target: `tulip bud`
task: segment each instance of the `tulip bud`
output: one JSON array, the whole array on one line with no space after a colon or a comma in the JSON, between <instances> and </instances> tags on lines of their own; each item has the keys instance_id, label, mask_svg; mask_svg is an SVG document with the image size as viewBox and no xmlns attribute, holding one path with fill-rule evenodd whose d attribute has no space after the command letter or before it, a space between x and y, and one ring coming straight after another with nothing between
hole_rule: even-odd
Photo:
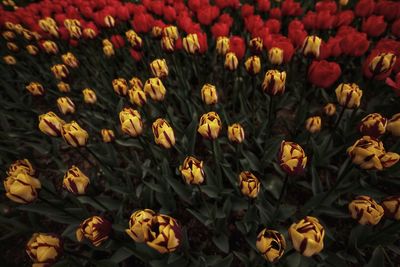
<instances>
[{"instance_id":1,"label":"tulip bud","mask_svg":"<svg viewBox=\"0 0 400 267\"><path fill-rule=\"evenodd\" d=\"M309 117L306 121L306 127L307 131L311 133L311 134L319 132L321 130L321 126L322 122L321 121L321 117L317 116L313 116L315 117Z\"/></svg>"},{"instance_id":2,"label":"tulip bud","mask_svg":"<svg viewBox=\"0 0 400 267\"><path fill-rule=\"evenodd\" d=\"M266 72L262 86L263 91L271 96L280 95L282 95L285 91L286 75L286 71L280 72L277 70L270 70Z\"/></svg>"},{"instance_id":3,"label":"tulip bud","mask_svg":"<svg viewBox=\"0 0 400 267\"><path fill-rule=\"evenodd\" d=\"M39 180L31 176L27 173L23 171L19 170L13 173L15 175L7 177L4 181L4 186L6 193L6 197L13 201L17 203L23 204L27 204L32 202L36 200L38 196L37 190L41 188L41 184Z\"/></svg>"},{"instance_id":4,"label":"tulip bud","mask_svg":"<svg viewBox=\"0 0 400 267\"><path fill-rule=\"evenodd\" d=\"M392 53L381 53L372 59L372 60L369 64L369 69L371 72L373 76L374 76L391 71L396 62L396 56Z\"/></svg>"},{"instance_id":5,"label":"tulip bud","mask_svg":"<svg viewBox=\"0 0 400 267\"><path fill-rule=\"evenodd\" d=\"M322 41L320 38L314 35L310 36L307 36L303 42L302 48L301 52L302 50L303 55L307 56L311 55L315 57L316 58L318 58L320 54L320 48Z\"/></svg>"},{"instance_id":6,"label":"tulip bud","mask_svg":"<svg viewBox=\"0 0 400 267\"><path fill-rule=\"evenodd\" d=\"M55 78L60 80L64 79L68 76L69 72L69 71L66 65L62 64L57 64L51 67L51 71L52 71Z\"/></svg>"},{"instance_id":7,"label":"tulip bud","mask_svg":"<svg viewBox=\"0 0 400 267\"><path fill-rule=\"evenodd\" d=\"M66 173L64 176L63 183L63 188L67 189L70 192L76 195L84 195L90 182L89 178L83 173L81 171L78 167L74 166L72 166Z\"/></svg>"},{"instance_id":8,"label":"tulip bud","mask_svg":"<svg viewBox=\"0 0 400 267\"><path fill-rule=\"evenodd\" d=\"M216 89L217 88L213 85L208 83L206 84L204 84L201 90L201 94L202 100L205 104L209 105L216 104L218 101L218 95Z\"/></svg>"},{"instance_id":9,"label":"tulip bud","mask_svg":"<svg viewBox=\"0 0 400 267\"><path fill-rule=\"evenodd\" d=\"M17 46L18 45L12 42L7 42L7 46L8 50L12 51L13 52L17 52L19 49L19 47Z\"/></svg>"},{"instance_id":10,"label":"tulip bud","mask_svg":"<svg viewBox=\"0 0 400 267\"><path fill-rule=\"evenodd\" d=\"M27 45L26 48L27 52L31 55L33 55L33 56L38 54L39 50L36 46L32 45Z\"/></svg>"},{"instance_id":11,"label":"tulip bud","mask_svg":"<svg viewBox=\"0 0 400 267\"><path fill-rule=\"evenodd\" d=\"M26 30L23 30L22 34L25 40L30 41L34 38L35 38L35 33L25 29Z\"/></svg>"},{"instance_id":12,"label":"tulip bud","mask_svg":"<svg viewBox=\"0 0 400 267\"><path fill-rule=\"evenodd\" d=\"M163 31L162 27L158 26L153 26L151 32L152 37L157 38L161 37Z\"/></svg>"},{"instance_id":13,"label":"tulip bud","mask_svg":"<svg viewBox=\"0 0 400 267\"><path fill-rule=\"evenodd\" d=\"M379 223L384 214L384 209L378 204L369 196L357 196L348 206L349 210L353 219L355 219L362 225L375 225Z\"/></svg>"},{"instance_id":14,"label":"tulip bud","mask_svg":"<svg viewBox=\"0 0 400 267\"><path fill-rule=\"evenodd\" d=\"M259 57L257 56L250 56L245 62L245 67L247 72L251 75L255 75L259 73L261 69L261 62Z\"/></svg>"},{"instance_id":15,"label":"tulip bud","mask_svg":"<svg viewBox=\"0 0 400 267\"><path fill-rule=\"evenodd\" d=\"M229 38L224 36L221 36L217 38L216 45L216 50L219 55L225 56L228 51L229 51L230 47L230 42Z\"/></svg>"},{"instance_id":16,"label":"tulip bud","mask_svg":"<svg viewBox=\"0 0 400 267\"><path fill-rule=\"evenodd\" d=\"M399 155L397 153L387 152L385 150L382 142L369 136L364 136L356 141L355 144L347 149L347 152L351 158L353 163L360 166L363 169L367 169L382 170L383 168L387 168L397 163L399 159Z\"/></svg>"},{"instance_id":17,"label":"tulip bud","mask_svg":"<svg viewBox=\"0 0 400 267\"><path fill-rule=\"evenodd\" d=\"M279 65L283 63L283 59L284 51L280 48L276 47L272 47L268 52L268 57L270 62L275 65Z\"/></svg>"},{"instance_id":18,"label":"tulip bud","mask_svg":"<svg viewBox=\"0 0 400 267\"><path fill-rule=\"evenodd\" d=\"M267 230L265 227L259 234L257 238L256 245L258 250L266 260L272 263L277 262L282 256L286 247L286 243L285 239L283 235L277 231L271 230Z\"/></svg>"},{"instance_id":19,"label":"tulip bud","mask_svg":"<svg viewBox=\"0 0 400 267\"><path fill-rule=\"evenodd\" d=\"M341 6L346 6L347 5L349 0L339 0L340 7Z\"/></svg>"},{"instance_id":20,"label":"tulip bud","mask_svg":"<svg viewBox=\"0 0 400 267\"><path fill-rule=\"evenodd\" d=\"M16 36L15 36L14 32L10 31L4 31L2 34L3 38L8 41L12 41L11 40L15 39Z\"/></svg>"},{"instance_id":21,"label":"tulip bud","mask_svg":"<svg viewBox=\"0 0 400 267\"><path fill-rule=\"evenodd\" d=\"M73 114L75 111L75 105L69 97L59 97L57 100L57 105L61 113L65 115L66 114Z\"/></svg>"},{"instance_id":22,"label":"tulip bud","mask_svg":"<svg viewBox=\"0 0 400 267\"><path fill-rule=\"evenodd\" d=\"M385 198L381 203L381 204L384 210L384 216L398 221L400 220L400 196L392 196Z\"/></svg>"},{"instance_id":23,"label":"tulip bud","mask_svg":"<svg viewBox=\"0 0 400 267\"><path fill-rule=\"evenodd\" d=\"M259 37L255 37L249 41L249 46L252 52L257 54L262 53L263 47L263 40Z\"/></svg>"},{"instance_id":24,"label":"tulip bud","mask_svg":"<svg viewBox=\"0 0 400 267\"><path fill-rule=\"evenodd\" d=\"M143 89L143 85L142 81L138 78L136 77L132 77L129 81L130 88L134 90L141 90Z\"/></svg>"},{"instance_id":25,"label":"tulip bud","mask_svg":"<svg viewBox=\"0 0 400 267\"><path fill-rule=\"evenodd\" d=\"M67 53L62 55L62 59L63 63L69 67L73 68L77 68L79 66L79 62L75 56L70 52Z\"/></svg>"},{"instance_id":26,"label":"tulip bud","mask_svg":"<svg viewBox=\"0 0 400 267\"><path fill-rule=\"evenodd\" d=\"M250 172L248 171L244 171L239 174L239 187L243 195L244 195L250 198L256 198L259 192L260 188L260 182L256 176Z\"/></svg>"},{"instance_id":27,"label":"tulip bud","mask_svg":"<svg viewBox=\"0 0 400 267\"><path fill-rule=\"evenodd\" d=\"M33 262L33 267L44 267L53 265L63 254L63 243L62 239L58 236L54 234L44 233L34 233L30 239L27 243L26 248L26 252Z\"/></svg>"},{"instance_id":28,"label":"tulip bud","mask_svg":"<svg viewBox=\"0 0 400 267\"><path fill-rule=\"evenodd\" d=\"M67 83L61 81L61 83L60 81L57 85L59 91L63 93L69 93L71 89L70 90L70 85Z\"/></svg>"},{"instance_id":29,"label":"tulip bud","mask_svg":"<svg viewBox=\"0 0 400 267\"><path fill-rule=\"evenodd\" d=\"M324 108L324 113L328 116L334 116L332 115L336 114L336 108L335 104L331 103L329 103L325 105Z\"/></svg>"},{"instance_id":30,"label":"tulip bud","mask_svg":"<svg viewBox=\"0 0 400 267\"><path fill-rule=\"evenodd\" d=\"M146 242L149 238L148 233L149 235L150 228L152 225L152 220L154 216L156 216L155 212L153 210L149 209L146 209L142 210L138 210L131 214L129 222L129 228L124 231L136 242L141 243Z\"/></svg>"},{"instance_id":31,"label":"tulip bud","mask_svg":"<svg viewBox=\"0 0 400 267\"><path fill-rule=\"evenodd\" d=\"M16 176L20 173L24 173L29 175L32 176L35 174L35 171L28 159L25 159L21 160L17 160L10 165L7 171L7 174L10 176Z\"/></svg>"},{"instance_id":32,"label":"tulip bud","mask_svg":"<svg viewBox=\"0 0 400 267\"><path fill-rule=\"evenodd\" d=\"M243 127L238 123L236 123L229 126L228 127L228 137L229 141L236 143L242 143L244 140L245 136Z\"/></svg>"},{"instance_id":33,"label":"tulip bud","mask_svg":"<svg viewBox=\"0 0 400 267\"><path fill-rule=\"evenodd\" d=\"M182 241L182 231L177 221L173 218L169 216L160 214L153 217L152 220L151 226L148 230L148 239L146 244L157 251L162 254L174 252L180 245Z\"/></svg>"},{"instance_id":34,"label":"tulip bud","mask_svg":"<svg viewBox=\"0 0 400 267\"><path fill-rule=\"evenodd\" d=\"M147 101L147 99L146 95L144 91L139 89L140 90L135 90L129 89L131 90L128 90L129 99L132 104L135 104L139 106L140 107L144 105Z\"/></svg>"},{"instance_id":35,"label":"tulip bud","mask_svg":"<svg viewBox=\"0 0 400 267\"><path fill-rule=\"evenodd\" d=\"M62 127L62 135L65 142L73 147L85 146L89 137L87 131L86 131L79 126L75 121L72 121L72 122L64 124Z\"/></svg>"},{"instance_id":36,"label":"tulip bud","mask_svg":"<svg viewBox=\"0 0 400 267\"><path fill-rule=\"evenodd\" d=\"M127 38L131 45L135 50L140 50L142 48L143 44L142 38L135 32L132 30L128 31L126 33Z\"/></svg>"},{"instance_id":37,"label":"tulip bud","mask_svg":"<svg viewBox=\"0 0 400 267\"><path fill-rule=\"evenodd\" d=\"M60 118L53 112L48 112L39 116L39 126L40 131L47 135L56 137L61 136L62 127L65 123L65 121Z\"/></svg>"},{"instance_id":38,"label":"tulip bud","mask_svg":"<svg viewBox=\"0 0 400 267\"><path fill-rule=\"evenodd\" d=\"M363 118L359 126L359 131L364 135L368 135L376 138L384 134L386 130L387 123L387 119L381 116L380 114L376 113L372 113Z\"/></svg>"},{"instance_id":39,"label":"tulip bud","mask_svg":"<svg viewBox=\"0 0 400 267\"><path fill-rule=\"evenodd\" d=\"M102 129L101 132L102 137L102 141L105 143L109 143L113 141L114 141L115 137L114 131L110 129Z\"/></svg>"},{"instance_id":40,"label":"tulip bud","mask_svg":"<svg viewBox=\"0 0 400 267\"><path fill-rule=\"evenodd\" d=\"M205 138L210 139L216 139L219 135L220 132L222 128L222 124L219 115L215 112L209 112L201 116L198 128L198 132Z\"/></svg>"},{"instance_id":41,"label":"tulip bud","mask_svg":"<svg viewBox=\"0 0 400 267\"><path fill-rule=\"evenodd\" d=\"M82 36L82 29L78 26L73 25L69 28L68 29L69 33L71 37L71 38L78 39Z\"/></svg>"},{"instance_id":42,"label":"tulip bud","mask_svg":"<svg viewBox=\"0 0 400 267\"><path fill-rule=\"evenodd\" d=\"M225 68L231 71L233 71L237 69L238 65L238 60L236 56L233 52L230 52L225 55L225 65L224 63Z\"/></svg>"},{"instance_id":43,"label":"tulip bud","mask_svg":"<svg viewBox=\"0 0 400 267\"><path fill-rule=\"evenodd\" d=\"M198 35L195 33L191 34L189 34L185 37L183 39L183 47L187 53L192 54L198 53L200 50L200 44L198 39Z\"/></svg>"},{"instance_id":44,"label":"tulip bud","mask_svg":"<svg viewBox=\"0 0 400 267\"><path fill-rule=\"evenodd\" d=\"M90 242L96 247L100 246L102 243L108 239L111 231L111 223L107 220L101 217L97 216L93 216L85 220L81 223L79 227L76 231L76 239L80 242L85 238Z\"/></svg>"},{"instance_id":45,"label":"tulip bud","mask_svg":"<svg viewBox=\"0 0 400 267\"><path fill-rule=\"evenodd\" d=\"M164 78L168 76L168 67L165 59L156 59L150 63L150 67L153 75L154 76L158 78Z\"/></svg>"},{"instance_id":46,"label":"tulip bud","mask_svg":"<svg viewBox=\"0 0 400 267\"><path fill-rule=\"evenodd\" d=\"M306 166L307 162L307 157L304 151L301 146L297 144L292 142L282 141L280 149L278 156L279 163L283 171L284 171L289 175L297 175L302 174Z\"/></svg>"},{"instance_id":47,"label":"tulip bud","mask_svg":"<svg viewBox=\"0 0 400 267\"><path fill-rule=\"evenodd\" d=\"M163 29L163 36L166 36L174 40L174 41L178 40L179 36L178 29L176 26L171 26L173 25L169 26L168 26Z\"/></svg>"},{"instance_id":48,"label":"tulip bud","mask_svg":"<svg viewBox=\"0 0 400 267\"><path fill-rule=\"evenodd\" d=\"M354 83L348 84L342 83L337 87L335 91L337 99L340 105L346 108L353 109L359 107L363 93L363 91Z\"/></svg>"},{"instance_id":49,"label":"tulip bud","mask_svg":"<svg viewBox=\"0 0 400 267\"><path fill-rule=\"evenodd\" d=\"M90 28L84 28L83 31L83 36L86 38L90 39L94 39L97 35L96 31L94 29Z\"/></svg>"},{"instance_id":50,"label":"tulip bud","mask_svg":"<svg viewBox=\"0 0 400 267\"><path fill-rule=\"evenodd\" d=\"M96 94L93 90L89 88L85 88L82 92L84 97L84 102L87 104L95 104L97 102L97 98Z\"/></svg>"},{"instance_id":51,"label":"tulip bud","mask_svg":"<svg viewBox=\"0 0 400 267\"><path fill-rule=\"evenodd\" d=\"M14 57L10 55L6 55L8 56L4 56L3 59L4 62L9 65L15 65L17 62L15 58L16 57Z\"/></svg>"},{"instance_id":52,"label":"tulip bud","mask_svg":"<svg viewBox=\"0 0 400 267\"><path fill-rule=\"evenodd\" d=\"M32 82L28 84L30 85L25 86L27 87L26 88L32 95L36 96L40 96L44 95L44 89L42 85L40 83L36 82Z\"/></svg>"},{"instance_id":53,"label":"tulip bud","mask_svg":"<svg viewBox=\"0 0 400 267\"><path fill-rule=\"evenodd\" d=\"M184 180L187 184L193 184L198 185L203 183L204 181L205 175L203 167L203 161L201 161L193 157L189 156L190 157L186 157L183 163L179 168L179 169Z\"/></svg>"},{"instance_id":54,"label":"tulip bud","mask_svg":"<svg viewBox=\"0 0 400 267\"><path fill-rule=\"evenodd\" d=\"M121 96L126 96L128 91L128 85L127 81L123 78L117 78L112 81L113 90L116 91L114 92Z\"/></svg>"},{"instance_id":55,"label":"tulip bud","mask_svg":"<svg viewBox=\"0 0 400 267\"><path fill-rule=\"evenodd\" d=\"M109 28L111 28L115 26L115 20L113 16L109 15L108 15L104 17L104 24Z\"/></svg>"},{"instance_id":56,"label":"tulip bud","mask_svg":"<svg viewBox=\"0 0 400 267\"><path fill-rule=\"evenodd\" d=\"M103 46L103 53L108 57L110 57L114 55L115 53L114 49L112 45L106 45L108 46Z\"/></svg>"},{"instance_id":57,"label":"tulip bud","mask_svg":"<svg viewBox=\"0 0 400 267\"><path fill-rule=\"evenodd\" d=\"M388 121L387 128L386 128L388 132L392 134L392 135L397 137L400 136L400 113L396 113L398 114L393 115L391 119Z\"/></svg>"},{"instance_id":58,"label":"tulip bud","mask_svg":"<svg viewBox=\"0 0 400 267\"><path fill-rule=\"evenodd\" d=\"M42 46L46 53L51 54L57 54L59 50L57 44L55 42L47 40L42 43Z\"/></svg>"},{"instance_id":59,"label":"tulip bud","mask_svg":"<svg viewBox=\"0 0 400 267\"><path fill-rule=\"evenodd\" d=\"M162 82L159 78L149 78L146 82L144 86L144 91L145 93L150 95L151 99L152 99L155 101L161 101L164 99L166 92L166 90Z\"/></svg>"},{"instance_id":60,"label":"tulip bud","mask_svg":"<svg viewBox=\"0 0 400 267\"><path fill-rule=\"evenodd\" d=\"M323 227L319 222L317 218L309 216L306 216L305 218L298 222L291 225L288 231L294 248L303 255L307 257L310 257L318 253L323 249L324 245L323 240L324 242L325 231Z\"/></svg>"},{"instance_id":61,"label":"tulip bud","mask_svg":"<svg viewBox=\"0 0 400 267\"><path fill-rule=\"evenodd\" d=\"M121 128L122 132L129 135L133 137L136 137L142 134L143 130L143 123L141 117L141 116L138 111L131 108L124 108L119 114L120 124L121 122Z\"/></svg>"},{"instance_id":62,"label":"tulip bud","mask_svg":"<svg viewBox=\"0 0 400 267\"><path fill-rule=\"evenodd\" d=\"M161 38L161 46L163 50L163 51L171 53L172 52L175 50L175 43L174 39L170 38L166 36Z\"/></svg>"},{"instance_id":63,"label":"tulip bud","mask_svg":"<svg viewBox=\"0 0 400 267\"><path fill-rule=\"evenodd\" d=\"M174 132L172 128L166 120L159 118L152 124L152 129L156 144L157 144L167 149L168 149L175 145L175 137Z\"/></svg>"}]
</instances>

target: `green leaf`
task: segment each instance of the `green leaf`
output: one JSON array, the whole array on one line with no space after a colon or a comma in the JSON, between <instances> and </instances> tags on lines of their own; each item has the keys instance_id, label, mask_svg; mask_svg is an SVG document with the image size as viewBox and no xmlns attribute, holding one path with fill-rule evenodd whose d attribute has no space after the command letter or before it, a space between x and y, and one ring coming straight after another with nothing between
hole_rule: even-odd
<instances>
[{"instance_id":1,"label":"green leaf","mask_svg":"<svg viewBox=\"0 0 400 267\"><path fill-rule=\"evenodd\" d=\"M229 240L227 235L223 233L218 235L218 234L213 236L212 239L214 243L222 252L227 253L229 252Z\"/></svg>"},{"instance_id":2,"label":"green leaf","mask_svg":"<svg viewBox=\"0 0 400 267\"><path fill-rule=\"evenodd\" d=\"M385 266L384 257L384 249L380 246L378 246L373 252L372 256L368 263L368 264L365 265L365 267L380 267Z\"/></svg>"}]
</instances>

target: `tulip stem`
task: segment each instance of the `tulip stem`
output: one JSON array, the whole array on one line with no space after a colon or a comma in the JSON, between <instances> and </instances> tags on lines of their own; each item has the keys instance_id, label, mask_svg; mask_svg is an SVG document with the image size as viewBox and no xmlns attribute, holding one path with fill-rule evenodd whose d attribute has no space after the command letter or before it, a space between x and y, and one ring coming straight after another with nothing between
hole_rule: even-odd
<instances>
[{"instance_id":1,"label":"tulip stem","mask_svg":"<svg viewBox=\"0 0 400 267\"><path fill-rule=\"evenodd\" d=\"M86 146L85 145L86 150L96 159L99 163L111 172L114 171L112 167L107 167L109 166L105 164L93 151Z\"/></svg>"},{"instance_id":2,"label":"tulip stem","mask_svg":"<svg viewBox=\"0 0 400 267\"><path fill-rule=\"evenodd\" d=\"M214 223L214 220L212 214L212 212L209 207L203 195L203 192L199 184L196 185L196 186L198 189L201 199L205 206L209 214L209 217L213 226Z\"/></svg>"},{"instance_id":3,"label":"tulip stem","mask_svg":"<svg viewBox=\"0 0 400 267\"><path fill-rule=\"evenodd\" d=\"M268 138L271 135L272 131L272 116L274 103L273 98L274 97L270 96L269 106L268 117L268 130L269 134Z\"/></svg>"},{"instance_id":4,"label":"tulip stem","mask_svg":"<svg viewBox=\"0 0 400 267\"><path fill-rule=\"evenodd\" d=\"M333 134L336 130L344 114L344 112L346 108L344 107L343 107L335 124L332 131Z\"/></svg>"},{"instance_id":5,"label":"tulip stem","mask_svg":"<svg viewBox=\"0 0 400 267\"><path fill-rule=\"evenodd\" d=\"M286 174L280 193L278 200L278 202L272 217L272 221L274 221L277 216L277 215L279 211L280 205L282 201L284 194L285 193L289 178L289 176L290 175Z\"/></svg>"}]
</instances>

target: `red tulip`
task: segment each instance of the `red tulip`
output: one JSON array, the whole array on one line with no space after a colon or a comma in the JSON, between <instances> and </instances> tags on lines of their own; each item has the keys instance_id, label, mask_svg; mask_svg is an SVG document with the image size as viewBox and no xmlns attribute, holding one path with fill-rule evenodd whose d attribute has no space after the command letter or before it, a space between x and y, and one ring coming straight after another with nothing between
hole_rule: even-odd
<instances>
[{"instance_id":1,"label":"red tulip","mask_svg":"<svg viewBox=\"0 0 400 267\"><path fill-rule=\"evenodd\" d=\"M330 62L323 60L319 61L313 61L309 67L308 72L308 80L314 85L318 87L324 88L328 88L330 87L337 81L341 74L341 70L340 66L336 63L334 62Z\"/></svg>"}]
</instances>

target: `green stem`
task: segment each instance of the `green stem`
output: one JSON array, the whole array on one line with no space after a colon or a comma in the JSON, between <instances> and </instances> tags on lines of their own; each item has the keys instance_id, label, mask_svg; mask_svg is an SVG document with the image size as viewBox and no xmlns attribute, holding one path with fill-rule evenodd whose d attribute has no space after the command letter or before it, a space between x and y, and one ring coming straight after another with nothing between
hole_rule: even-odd
<instances>
[{"instance_id":1,"label":"green stem","mask_svg":"<svg viewBox=\"0 0 400 267\"><path fill-rule=\"evenodd\" d=\"M214 226L214 219L212 213L212 212L209 207L204 197L203 192L199 184L196 185L196 186L199 192L199 194L203 203L207 210L209 215L209 217L211 221L212 226Z\"/></svg>"},{"instance_id":2,"label":"green stem","mask_svg":"<svg viewBox=\"0 0 400 267\"><path fill-rule=\"evenodd\" d=\"M271 225L274 222L276 217L277 217L281 203L283 199L287 186L289 178L289 176L290 175L286 174L281 190L278 200L278 202L272 217L272 221Z\"/></svg>"}]
</instances>

